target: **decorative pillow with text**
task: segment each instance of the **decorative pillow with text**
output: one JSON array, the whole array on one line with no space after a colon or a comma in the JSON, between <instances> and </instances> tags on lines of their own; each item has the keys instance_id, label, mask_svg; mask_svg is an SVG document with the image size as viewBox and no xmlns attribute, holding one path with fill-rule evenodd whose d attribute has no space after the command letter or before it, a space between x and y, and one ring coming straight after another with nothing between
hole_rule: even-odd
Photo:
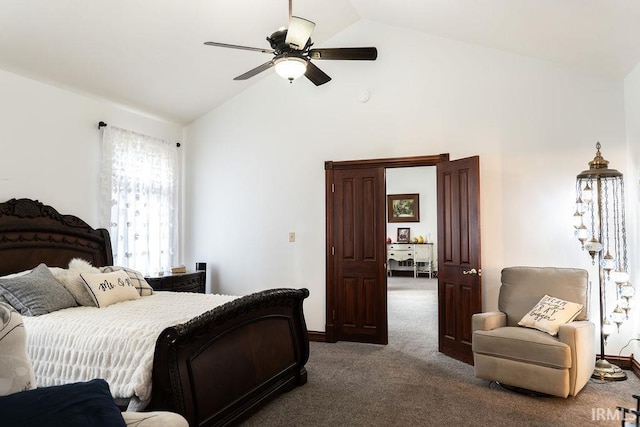
<instances>
[{"instance_id":1,"label":"decorative pillow with text","mask_svg":"<svg viewBox=\"0 0 640 427\"><path fill-rule=\"evenodd\" d=\"M116 303L129 300L139 299L140 295L128 275L125 271L121 270L107 273L81 273L81 276L85 283L86 287L95 303L96 307L103 308Z\"/></svg>"},{"instance_id":2,"label":"decorative pillow with text","mask_svg":"<svg viewBox=\"0 0 640 427\"><path fill-rule=\"evenodd\" d=\"M133 269L127 267L117 266L106 266L104 267L100 267L100 271L104 273L109 272L117 271L121 270L126 272L135 288L136 288L141 296L147 296L152 295L153 289L144 278L143 274Z\"/></svg>"},{"instance_id":3,"label":"decorative pillow with text","mask_svg":"<svg viewBox=\"0 0 640 427\"><path fill-rule=\"evenodd\" d=\"M522 326L537 329L553 336L557 335L561 325L570 322L579 314L583 307L583 305L567 301L546 295L532 308L532 310L523 317L518 324Z\"/></svg>"},{"instance_id":4,"label":"decorative pillow with text","mask_svg":"<svg viewBox=\"0 0 640 427\"><path fill-rule=\"evenodd\" d=\"M35 388L36 382L32 365L27 349L27 340L26 333L21 315L9 305L0 302L0 396L5 396L14 393ZM3 426L5 421L4 417L4 413L2 413Z\"/></svg>"}]
</instances>

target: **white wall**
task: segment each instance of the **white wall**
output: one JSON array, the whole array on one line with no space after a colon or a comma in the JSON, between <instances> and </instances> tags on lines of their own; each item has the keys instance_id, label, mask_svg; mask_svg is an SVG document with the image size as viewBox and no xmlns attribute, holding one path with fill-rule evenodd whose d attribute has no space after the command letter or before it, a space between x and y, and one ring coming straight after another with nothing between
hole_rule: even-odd
<instances>
[{"instance_id":1,"label":"white wall","mask_svg":"<svg viewBox=\"0 0 640 427\"><path fill-rule=\"evenodd\" d=\"M342 32L322 47L376 45L380 52L376 62L352 61L315 61L334 81L317 88L304 79L290 84L273 74L187 127L186 135L188 143L186 181L186 262L207 261L211 270L209 281L215 291L239 294L277 286L308 287L312 295L304 305L309 330L323 331L325 323L325 238L324 161L379 158L450 153L453 159L479 154L481 170L481 212L484 301L486 309L496 308L500 269L511 265L590 266L573 235L572 225L575 177L594 156L596 140L602 143L605 157L623 170L626 155L623 82L524 57L363 21ZM372 95L367 103L359 103L358 94L366 88ZM296 243L286 242L289 230L297 233Z\"/></svg>"},{"instance_id":2,"label":"white wall","mask_svg":"<svg viewBox=\"0 0 640 427\"><path fill-rule=\"evenodd\" d=\"M631 320L629 324L633 326L633 334L627 338L640 338L640 235L640 63L628 75L625 80L625 105L628 158L626 164L627 172L625 176L625 183L627 199L626 201L629 214L627 218L629 251L630 255L629 264L630 281L635 285L636 289L634 308L630 313ZM636 340L624 354L633 353L636 360L640 362L640 344Z\"/></svg>"},{"instance_id":3,"label":"white wall","mask_svg":"<svg viewBox=\"0 0 640 427\"><path fill-rule=\"evenodd\" d=\"M101 133L96 126L100 120L113 125L162 138L179 141L182 137L182 126L147 117L111 103L63 90L0 70L0 201L24 197L37 199L56 208L60 213L77 215L94 227L98 225L98 193Z\"/></svg>"}]
</instances>

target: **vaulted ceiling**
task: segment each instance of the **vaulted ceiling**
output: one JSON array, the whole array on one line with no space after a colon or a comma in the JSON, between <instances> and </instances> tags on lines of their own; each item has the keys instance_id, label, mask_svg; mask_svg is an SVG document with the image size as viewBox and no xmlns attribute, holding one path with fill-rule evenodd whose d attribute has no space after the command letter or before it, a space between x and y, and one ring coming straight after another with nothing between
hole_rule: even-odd
<instances>
[{"instance_id":1,"label":"vaulted ceiling","mask_svg":"<svg viewBox=\"0 0 640 427\"><path fill-rule=\"evenodd\" d=\"M258 76L246 81L232 81L234 77L270 59L262 53L203 46L204 41L213 41L257 47L270 47L264 38L288 23L288 0L50 0L44 1L0 0L0 69L67 89L121 104L185 125L219 105L265 76ZM640 60L640 2L634 0L295 0L292 14L313 20L317 24L312 36L316 47L335 47L325 41L359 20L364 19L564 64L622 79Z\"/></svg>"}]
</instances>

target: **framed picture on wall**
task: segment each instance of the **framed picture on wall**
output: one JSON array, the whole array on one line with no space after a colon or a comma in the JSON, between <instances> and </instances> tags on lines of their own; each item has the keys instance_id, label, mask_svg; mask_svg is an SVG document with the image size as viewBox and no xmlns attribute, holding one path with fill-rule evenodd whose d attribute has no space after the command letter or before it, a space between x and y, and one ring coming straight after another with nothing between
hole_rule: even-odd
<instances>
[{"instance_id":1,"label":"framed picture on wall","mask_svg":"<svg viewBox=\"0 0 640 427\"><path fill-rule=\"evenodd\" d=\"M419 194L415 193L416 194L395 194L387 196L388 221L389 223L402 222L419 222Z\"/></svg>"},{"instance_id":2,"label":"framed picture on wall","mask_svg":"<svg viewBox=\"0 0 640 427\"><path fill-rule=\"evenodd\" d=\"M410 228L398 228L397 231L397 243L410 243Z\"/></svg>"}]
</instances>

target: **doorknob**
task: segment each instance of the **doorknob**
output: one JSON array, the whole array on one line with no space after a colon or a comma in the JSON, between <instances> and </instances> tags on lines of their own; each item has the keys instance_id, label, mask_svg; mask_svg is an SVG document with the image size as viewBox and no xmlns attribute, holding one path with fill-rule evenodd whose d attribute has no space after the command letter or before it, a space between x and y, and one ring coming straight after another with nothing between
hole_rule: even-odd
<instances>
[{"instance_id":1,"label":"doorknob","mask_svg":"<svg viewBox=\"0 0 640 427\"><path fill-rule=\"evenodd\" d=\"M466 275L476 275L476 274L480 276L482 275L481 270L482 269L476 270L475 268L471 268L473 269L463 271L463 274Z\"/></svg>"}]
</instances>

